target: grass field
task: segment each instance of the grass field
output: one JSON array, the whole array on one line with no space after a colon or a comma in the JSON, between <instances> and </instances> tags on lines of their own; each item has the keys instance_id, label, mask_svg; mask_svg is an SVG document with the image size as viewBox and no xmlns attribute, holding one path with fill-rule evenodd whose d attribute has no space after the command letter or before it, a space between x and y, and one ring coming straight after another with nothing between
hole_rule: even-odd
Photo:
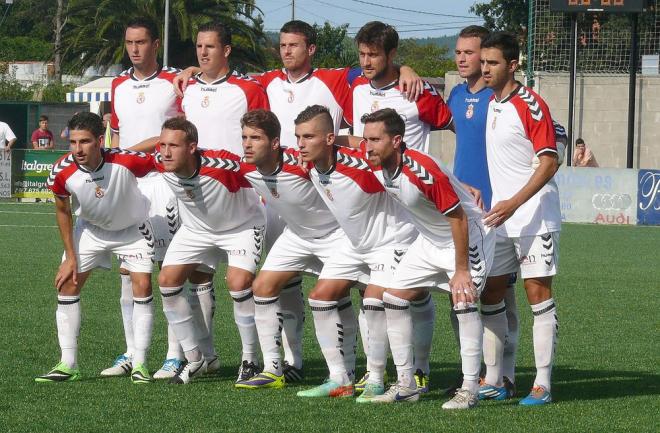
<instances>
[{"instance_id":1,"label":"grass field","mask_svg":"<svg viewBox=\"0 0 660 433\"><path fill-rule=\"evenodd\" d=\"M435 295L438 309L431 378L432 391L417 404L390 406L356 405L352 399L305 401L295 396L297 390L322 382L327 370L313 335L312 320L306 320L306 382L277 391L237 391L232 386L239 359L239 338L232 319L230 300L217 277L216 341L223 367L219 376L209 377L188 386L169 386L165 383L136 387L127 378L103 379L97 375L124 349L119 306L119 286L116 272L96 272L82 292L83 323L80 342L82 381L68 384L36 384L32 379L56 364L59 359L54 316L56 304L52 282L61 254L61 244L54 220L53 205L0 203L0 265L2 270L0 312L3 331L0 335L1 382L0 387L0 432L229 432L301 431L314 432L408 432L447 431L486 432L538 432L553 431L587 432L660 431L660 320L658 296L660 292L660 228L581 225L565 225L562 233L560 273L554 287L560 323L557 358L553 378L553 405L524 409L512 401L481 404L477 409L466 412L444 412L440 407L445 400L438 390L456 378L458 354L449 324L446 296ZM518 290L522 327L517 379L520 398L527 393L534 376L531 342L531 315L522 290ZM165 320L161 312L157 315L149 364L154 371L164 359L166 344ZM358 359L359 368L364 368L364 357ZM307 278L306 288L314 282Z\"/></svg>"}]
</instances>

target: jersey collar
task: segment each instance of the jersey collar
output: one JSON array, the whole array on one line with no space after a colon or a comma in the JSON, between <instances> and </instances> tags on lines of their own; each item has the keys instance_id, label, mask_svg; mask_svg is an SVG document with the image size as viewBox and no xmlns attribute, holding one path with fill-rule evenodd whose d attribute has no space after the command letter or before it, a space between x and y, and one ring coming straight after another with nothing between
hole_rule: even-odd
<instances>
[{"instance_id":1,"label":"jersey collar","mask_svg":"<svg viewBox=\"0 0 660 433\"><path fill-rule=\"evenodd\" d=\"M337 162L337 155L339 148L337 145L333 145L333 161L329 169L328 170L324 172L320 171L316 165L314 167L320 175L324 175L327 176L331 174L335 171Z\"/></svg>"},{"instance_id":2,"label":"jersey collar","mask_svg":"<svg viewBox=\"0 0 660 433\"><path fill-rule=\"evenodd\" d=\"M401 173L403 168L404 160L403 156L405 152L407 149L407 147L405 143L401 143L400 150L400 152L402 156L399 164L395 171L392 175L389 175L389 174L386 169L382 166L381 165L382 169L385 179L391 182L396 179Z\"/></svg>"},{"instance_id":3,"label":"jersey collar","mask_svg":"<svg viewBox=\"0 0 660 433\"><path fill-rule=\"evenodd\" d=\"M399 79L398 78L396 79L390 83L384 86L379 88L375 87L372 80L369 80L369 83L372 89L382 91L388 90L394 88L398 83Z\"/></svg>"},{"instance_id":4,"label":"jersey collar","mask_svg":"<svg viewBox=\"0 0 660 433\"><path fill-rule=\"evenodd\" d=\"M202 73L200 72L194 76L196 81L202 84L209 85L218 85L223 83L227 81L229 78L234 72L231 68L226 75L210 83L205 82L202 78Z\"/></svg>"},{"instance_id":5,"label":"jersey collar","mask_svg":"<svg viewBox=\"0 0 660 433\"><path fill-rule=\"evenodd\" d=\"M283 70L286 76L286 81L293 84L297 84L305 81L309 79L312 75L314 71L312 68L309 72L298 79L294 81L291 81L288 71L284 68Z\"/></svg>"},{"instance_id":6,"label":"jersey collar","mask_svg":"<svg viewBox=\"0 0 660 433\"><path fill-rule=\"evenodd\" d=\"M495 96L495 101L499 103L505 103L507 102L517 94L522 86L523 85L519 82L515 82L517 83L517 85L512 92L501 100L499 102Z\"/></svg>"},{"instance_id":7,"label":"jersey collar","mask_svg":"<svg viewBox=\"0 0 660 433\"><path fill-rule=\"evenodd\" d=\"M143 79L139 79L139 78L135 76L134 69L132 66L129 70L129 75L132 80L137 81L147 81L152 80L158 76L161 71L160 65L157 65L157 68L155 72L151 75Z\"/></svg>"},{"instance_id":8,"label":"jersey collar","mask_svg":"<svg viewBox=\"0 0 660 433\"><path fill-rule=\"evenodd\" d=\"M78 163L74 157L74 162L80 171L84 172L85 173L93 173L97 172L104 166L105 162L105 155L106 151L102 148L101 149L101 160L99 164L95 169L91 170L90 169L79 164Z\"/></svg>"}]
</instances>

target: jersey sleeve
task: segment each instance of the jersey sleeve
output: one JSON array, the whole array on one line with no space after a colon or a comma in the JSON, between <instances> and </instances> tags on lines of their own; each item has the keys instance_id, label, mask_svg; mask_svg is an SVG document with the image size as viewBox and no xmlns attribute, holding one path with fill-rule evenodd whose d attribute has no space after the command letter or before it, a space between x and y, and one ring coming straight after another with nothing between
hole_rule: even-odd
<instances>
[{"instance_id":1,"label":"jersey sleeve","mask_svg":"<svg viewBox=\"0 0 660 433\"><path fill-rule=\"evenodd\" d=\"M115 104L115 98L116 88L120 81L119 78L114 78L111 84L111 99L110 103L111 111L111 115L110 126L113 132L118 133L119 131L119 126L118 117L116 113Z\"/></svg>"},{"instance_id":2,"label":"jersey sleeve","mask_svg":"<svg viewBox=\"0 0 660 433\"><path fill-rule=\"evenodd\" d=\"M352 104L352 100L351 89L349 83L349 74L351 70L348 68L340 68L336 69L320 69L316 71L317 77L323 81L328 87L338 104L343 109L343 118L349 125L353 125Z\"/></svg>"},{"instance_id":3,"label":"jersey sleeve","mask_svg":"<svg viewBox=\"0 0 660 433\"><path fill-rule=\"evenodd\" d=\"M107 159L114 163L122 165L132 172L137 177L143 177L156 168L154 157L152 154L124 150L112 152Z\"/></svg>"},{"instance_id":4,"label":"jersey sleeve","mask_svg":"<svg viewBox=\"0 0 660 433\"><path fill-rule=\"evenodd\" d=\"M527 103L517 105L521 119L524 126L527 137L531 142L533 146L535 154L538 156L544 153L550 153L557 154L555 128L550 113L550 111L545 102L535 95L530 101L524 101ZM521 109L522 106L522 113L520 113Z\"/></svg>"},{"instance_id":5,"label":"jersey sleeve","mask_svg":"<svg viewBox=\"0 0 660 433\"><path fill-rule=\"evenodd\" d=\"M46 187L56 195L62 197L68 197L72 194L66 189L66 180L76 169L76 167L72 160L71 154L69 153L61 158L54 164L46 181Z\"/></svg>"},{"instance_id":6,"label":"jersey sleeve","mask_svg":"<svg viewBox=\"0 0 660 433\"><path fill-rule=\"evenodd\" d=\"M426 81L424 83L424 91L416 103L418 108L420 120L430 125L434 129L445 129L452 123L452 115L447 105L437 91Z\"/></svg>"},{"instance_id":7,"label":"jersey sleeve","mask_svg":"<svg viewBox=\"0 0 660 433\"><path fill-rule=\"evenodd\" d=\"M250 78L256 80L265 90L271 82L276 78L281 75L281 70L272 70L259 74L251 75Z\"/></svg>"},{"instance_id":8,"label":"jersey sleeve","mask_svg":"<svg viewBox=\"0 0 660 433\"><path fill-rule=\"evenodd\" d=\"M413 181L428 200L430 200L443 215L447 215L457 208L460 204L460 200L449 179L431 158L419 152L412 151L408 151L406 166L409 178Z\"/></svg>"}]
</instances>

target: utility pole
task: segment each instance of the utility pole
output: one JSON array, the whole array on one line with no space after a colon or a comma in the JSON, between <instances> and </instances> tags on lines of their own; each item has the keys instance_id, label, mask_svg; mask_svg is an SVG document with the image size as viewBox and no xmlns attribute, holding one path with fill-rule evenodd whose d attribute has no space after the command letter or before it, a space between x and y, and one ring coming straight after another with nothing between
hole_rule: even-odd
<instances>
[{"instance_id":1,"label":"utility pole","mask_svg":"<svg viewBox=\"0 0 660 433\"><path fill-rule=\"evenodd\" d=\"M169 38L169 0L165 0L164 28L163 43L164 48L163 59L163 67L167 67L168 65Z\"/></svg>"},{"instance_id":2,"label":"utility pole","mask_svg":"<svg viewBox=\"0 0 660 433\"><path fill-rule=\"evenodd\" d=\"M292 8L291 13L291 20L295 20L295 0L292 0L291 4Z\"/></svg>"},{"instance_id":3,"label":"utility pole","mask_svg":"<svg viewBox=\"0 0 660 433\"><path fill-rule=\"evenodd\" d=\"M62 22L63 4L64 0L57 0L57 6L55 19L55 23L54 60L53 64L54 72L54 78L57 83L61 83L62 76L61 67L61 36L62 30L64 26Z\"/></svg>"}]
</instances>

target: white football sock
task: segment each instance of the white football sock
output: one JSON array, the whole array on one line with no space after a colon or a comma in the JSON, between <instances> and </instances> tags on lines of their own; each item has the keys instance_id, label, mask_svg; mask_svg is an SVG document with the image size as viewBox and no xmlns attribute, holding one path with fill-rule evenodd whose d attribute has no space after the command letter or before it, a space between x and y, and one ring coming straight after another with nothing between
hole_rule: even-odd
<instances>
[{"instance_id":1,"label":"white football sock","mask_svg":"<svg viewBox=\"0 0 660 433\"><path fill-rule=\"evenodd\" d=\"M133 322L135 351L132 360L134 366L138 364L146 365L147 354L150 344L152 335L154 314L153 296L149 296L142 298L134 297Z\"/></svg>"},{"instance_id":2,"label":"white football sock","mask_svg":"<svg viewBox=\"0 0 660 433\"><path fill-rule=\"evenodd\" d=\"M367 369L370 373L368 382L375 384L383 384L383 378L386 366L388 350L387 321L383 301L375 298L365 298L363 300L363 306L369 332L368 337Z\"/></svg>"},{"instance_id":3,"label":"white football sock","mask_svg":"<svg viewBox=\"0 0 660 433\"><path fill-rule=\"evenodd\" d=\"M58 304L56 312L56 319L58 339L61 350L61 362L72 368L77 368L77 357L78 353L77 349L78 337L80 332L81 314L80 295L70 296L58 295Z\"/></svg>"},{"instance_id":4,"label":"white football sock","mask_svg":"<svg viewBox=\"0 0 660 433\"><path fill-rule=\"evenodd\" d=\"M507 377L512 383L515 383L515 369L519 336L519 322L515 291L515 284L511 284L507 288L504 301L505 301L507 324L507 333L503 350L503 362L502 366L503 376Z\"/></svg>"},{"instance_id":5,"label":"white football sock","mask_svg":"<svg viewBox=\"0 0 660 433\"><path fill-rule=\"evenodd\" d=\"M168 350L167 349L166 359L176 359L182 361L186 358L185 357L183 351L179 343L175 333L172 327L168 323L167 328Z\"/></svg>"},{"instance_id":6,"label":"white football sock","mask_svg":"<svg viewBox=\"0 0 660 433\"><path fill-rule=\"evenodd\" d=\"M189 358L190 353L199 353L198 343L191 309L188 300L183 294L183 286L175 287L160 287L163 311L170 325L174 331L188 361L195 361L199 359Z\"/></svg>"},{"instance_id":7,"label":"white football sock","mask_svg":"<svg viewBox=\"0 0 660 433\"><path fill-rule=\"evenodd\" d=\"M258 360L259 342L254 317L254 302L252 288L248 288L240 291L231 291L229 292L233 300L233 304L234 318L240 334L242 345L242 360L259 364Z\"/></svg>"},{"instance_id":8,"label":"white football sock","mask_svg":"<svg viewBox=\"0 0 660 433\"><path fill-rule=\"evenodd\" d=\"M344 360L341 352L343 343L342 338L343 327L337 307L337 301L322 301L309 299L309 304L313 315L317 339L328 367L330 380L343 385L349 384L350 380L346 371Z\"/></svg>"},{"instance_id":9,"label":"white football sock","mask_svg":"<svg viewBox=\"0 0 660 433\"><path fill-rule=\"evenodd\" d=\"M467 389L474 394L477 394L479 389L479 376L482 354L483 335L484 331L476 303L461 303L454 306L459 325L459 331L461 343L460 348L463 376L464 376L462 388Z\"/></svg>"},{"instance_id":10,"label":"white football sock","mask_svg":"<svg viewBox=\"0 0 660 433\"><path fill-rule=\"evenodd\" d=\"M363 298L362 297L360 307L358 315L359 331L362 345L365 356L369 353L368 340L368 326L365 314L363 302Z\"/></svg>"},{"instance_id":11,"label":"white football sock","mask_svg":"<svg viewBox=\"0 0 660 433\"><path fill-rule=\"evenodd\" d=\"M554 358L558 327L558 323L555 304L553 298L551 298L538 304L530 305L534 316L533 337L535 361L537 372L535 380L535 385L540 385L550 391L551 387L551 375Z\"/></svg>"},{"instance_id":12,"label":"white football sock","mask_svg":"<svg viewBox=\"0 0 660 433\"><path fill-rule=\"evenodd\" d=\"M414 330L414 364L413 371L419 369L428 376L430 373L430 367L429 363L435 323L435 305L430 292L427 297L418 301L411 301L410 308Z\"/></svg>"},{"instance_id":13,"label":"white football sock","mask_svg":"<svg viewBox=\"0 0 660 433\"><path fill-rule=\"evenodd\" d=\"M460 343L459 324L458 319L457 317L454 309L450 301L450 322L459 352L460 352Z\"/></svg>"},{"instance_id":14,"label":"white football sock","mask_svg":"<svg viewBox=\"0 0 660 433\"><path fill-rule=\"evenodd\" d=\"M264 367L264 371L277 375L282 375L282 367L280 351L280 347L282 344L282 332L284 319L281 311L280 300L277 296L273 297L259 297L254 295L255 311L255 322L263 357Z\"/></svg>"},{"instance_id":15,"label":"white football sock","mask_svg":"<svg viewBox=\"0 0 660 433\"><path fill-rule=\"evenodd\" d=\"M502 364L504 341L506 337L507 329L506 311L504 301L499 302L501 303L491 305L481 304L481 318L483 325L483 356L486 367L486 373L485 380L486 384L494 386L502 386Z\"/></svg>"},{"instance_id":16,"label":"white football sock","mask_svg":"<svg viewBox=\"0 0 660 433\"><path fill-rule=\"evenodd\" d=\"M134 306L132 284L130 274L125 275L120 273L121 287L120 302L126 345L126 354L132 356L134 349L133 318L133 310Z\"/></svg>"},{"instance_id":17,"label":"white football sock","mask_svg":"<svg viewBox=\"0 0 660 433\"><path fill-rule=\"evenodd\" d=\"M305 308L302 290L302 276L296 276L288 282L279 295L281 310L284 320L283 326L282 339L284 354L284 359L291 365L298 369L302 368L303 362L303 337L305 313Z\"/></svg>"},{"instance_id":18,"label":"white football sock","mask_svg":"<svg viewBox=\"0 0 660 433\"><path fill-rule=\"evenodd\" d=\"M338 310L340 319L343 326L343 344L342 351L346 371L350 380L355 382L355 372L357 349L357 344L358 322L352 304L350 296L338 300Z\"/></svg>"},{"instance_id":19,"label":"white football sock","mask_svg":"<svg viewBox=\"0 0 660 433\"><path fill-rule=\"evenodd\" d=\"M397 384L411 388L416 388L416 383L413 376L413 352L414 332L412 315L409 301L398 297L389 293L384 293L383 297L387 326L387 333L394 363L397 370Z\"/></svg>"},{"instance_id":20,"label":"white football sock","mask_svg":"<svg viewBox=\"0 0 660 433\"><path fill-rule=\"evenodd\" d=\"M190 284L188 298L191 308L195 325L199 347L207 360L211 360L217 356L214 346L214 333L213 329L215 308L215 295L213 282L198 284Z\"/></svg>"}]
</instances>

